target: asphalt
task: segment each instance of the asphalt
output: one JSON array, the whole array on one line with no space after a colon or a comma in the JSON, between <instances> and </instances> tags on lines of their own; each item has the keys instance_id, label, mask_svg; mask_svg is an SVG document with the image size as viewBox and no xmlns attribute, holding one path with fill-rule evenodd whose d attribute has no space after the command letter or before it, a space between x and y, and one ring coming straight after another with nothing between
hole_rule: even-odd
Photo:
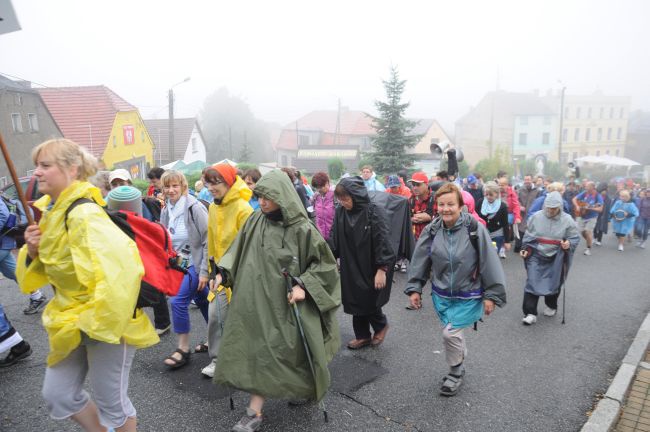
<instances>
[{"instance_id":1,"label":"asphalt","mask_svg":"<svg viewBox=\"0 0 650 432\"><path fill-rule=\"evenodd\" d=\"M603 247L595 248L592 257L582 256L583 246L579 247L566 286L566 324L561 324L561 308L556 318L543 317L541 300L539 322L533 326L523 326L521 307L525 274L521 260L511 254L504 263L508 281L508 304L481 323L477 331L467 330L469 352L464 386L456 397L445 398L438 395L439 380L446 372L439 325L428 296L421 311L405 311L407 299L401 292L405 279L404 275L397 274L390 304L385 308L391 327L383 346L353 352L342 348L331 364L332 385L325 400L330 422L325 423L317 405L289 407L286 401L272 400L266 403L264 431L578 431L585 422L594 404L607 389L639 326L650 309L650 250L640 250L629 244L623 253L616 251L614 237L608 236ZM247 402L246 394L234 392L235 412L229 409L228 392L200 376L199 370L208 362L205 354L194 354L190 365L178 371L167 371L161 360L174 350L174 337L167 334L157 346L137 352L131 375L130 396L138 409L139 431L227 431L239 419ZM47 340L38 316L24 316L21 311L27 301L12 282L3 280L0 286L0 300L14 325L33 346L35 352L28 360L0 372L0 431L80 431L69 421L49 420L40 392L44 373ZM352 337L351 317L339 313L343 343ZM199 342L205 326L197 310L193 310L194 342Z\"/></svg>"}]
</instances>

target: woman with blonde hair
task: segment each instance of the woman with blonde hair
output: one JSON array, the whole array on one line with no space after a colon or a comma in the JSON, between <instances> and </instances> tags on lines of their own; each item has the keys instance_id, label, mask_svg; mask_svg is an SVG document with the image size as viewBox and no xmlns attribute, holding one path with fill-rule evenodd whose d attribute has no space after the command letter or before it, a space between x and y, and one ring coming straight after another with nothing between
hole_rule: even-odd
<instances>
[{"instance_id":1,"label":"woman with blonde hair","mask_svg":"<svg viewBox=\"0 0 650 432\"><path fill-rule=\"evenodd\" d=\"M25 235L26 245L19 251L17 276L22 292L29 292L48 283L55 287L55 295L43 312L43 322L49 337L50 352L48 356L43 389L46 405L53 419L73 418L85 431L101 431L111 427L118 431L136 431L136 411L128 396L129 374L136 348L148 347L160 341L145 313L135 307L144 270L135 242L113 224L103 209L104 201L98 188L86 180L96 172L96 160L78 145L68 139L53 139L40 144L32 152L39 189L45 195L33 204L43 212L39 225L28 226ZM88 375L95 399L91 400L83 385ZM81 199L89 199L96 202L72 206Z\"/></svg>"},{"instance_id":2,"label":"woman with blonde hair","mask_svg":"<svg viewBox=\"0 0 650 432\"><path fill-rule=\"evenodd\" d=\"M188 309L191 300L195 301L207 324L208 318L207 283L208 279L207 252L208 211L194 196L190 195L187 180L183 174L174 170L167 170L162 174L161 179L162 190L166 200L166 204L161 214L161 223L170 231L173 248L181 254L182 265L187 271L177 295L170 299L172 315L173 330L178 336L178 349L164 360L165 364L174 370L187 364L190 358L190 346L189 335L191 327Z\"/></svg>"}]
</instances>

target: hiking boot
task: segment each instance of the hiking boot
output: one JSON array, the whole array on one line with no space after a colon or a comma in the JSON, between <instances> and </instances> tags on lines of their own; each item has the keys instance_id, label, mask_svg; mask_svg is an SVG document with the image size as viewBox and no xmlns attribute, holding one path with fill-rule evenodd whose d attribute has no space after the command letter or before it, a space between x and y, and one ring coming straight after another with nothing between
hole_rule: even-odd
<instances>
[{"instance_id":1,"label":"hiking boot","mask_svg":"<svg viewBox=\"0 0 650 432\"><path fill-rule=\"evenodd\" d=\"M4 359L0 359L0 368L8 367L26 358L32 354L31 346L24 340L12 347L9 353Z\"/></svg>"},{"instance_id":2,"label":"hiking boot","mask_svg":"<svg viewBox=\"0 0 650 432\"><path fill-rule=\"evenodd\" d=\"M348 349L354 350L362 348L370 345L371 343L371 339L369 338L367 339L354 339L350 341L347 345Z\"/></svg>"},{"instance_id":3,"label":"hiking boot","mask_svg":"<svg viewBox=\"0 0 650 432\"><path fill-rule=\"evenodd\" d=\"M389 324L386 324L380 331L375 333L371 341L371 346L375 347L379 346L384 340L386 334L389 328Z\"/></svg>"},{"instance_id":4,"label":"hiking boot","mask_svg":"<svg viewBox=\"0 0 650 432\"><path fill-rule=\"evenodd\" d=\"M164 335L170 331L171 325L170 323L169 325L163 328L156 328L155 330L158 336L160 336Z\"/></svg>"},{"instance_id":5,"label":"hiking boot","mask_svg":"<svg viewBox=\"0 0 650 432\"><path fill-rule=\"evenodd\" d=\"M251 432L258 431L262 424L263 418L261 414L259 415L253 410L250 408L246 408L246 414L239 421L239 422L235 424L231 430L233 432Z\"/></svg>"},{"instance_id":6,"label":"hiking boot","mask_svg":"<svg viewBox=\"0 0 650 432\"><path fill-rule=\"evenodd\" d=\"M584 255L589 256L593 255L591 254L591 250L592 249L589 248L585 249L584 254Z\"/></svg>"},{"instance_id":7,"label":"hiking boot","mask_svg":"<svg viewBox=\"0 0 650 432\"><path fill-rule=\"evenodd\" d=\"M529 314L525 316L522 321L524 325L531 325L537 322L537 318L536 316L532 314Z\"/></svg>"},{"instance_id":8,"label":"hiking boot","mask_svg":"<svg viewBox=\"0 0 650 432\"><path fill-rule=\"evenodd\" d=\"M29 305L23 310L23 314L30 315L35 314L41 311L45 307L47 303L47 299L45 295L41 295L41 296L38 300L30 299Z\"/></svg>"},{"instance_id":9,"label":"hiking boot","mask_svg":"<svg viewBox=\"0 0 650 432\"><path fill-rule=\"evenodd\" d=\"M557 312L557 309L552 309L546 306L543 312L543 315L549 317L555 316Z\"/></svg>"},{"instance_id":10,"label":"hiking boot","mask_svg":"<svg viewBox=\"0 0 650 432\"><path fill-rule=\"evenodd\" d=\"M214 376L215 371L216 367L216 360L212 360L208 365L203 368L202 367L201 373L205 376L211 378L215 377Z\"/></svg>"}]
</instances>

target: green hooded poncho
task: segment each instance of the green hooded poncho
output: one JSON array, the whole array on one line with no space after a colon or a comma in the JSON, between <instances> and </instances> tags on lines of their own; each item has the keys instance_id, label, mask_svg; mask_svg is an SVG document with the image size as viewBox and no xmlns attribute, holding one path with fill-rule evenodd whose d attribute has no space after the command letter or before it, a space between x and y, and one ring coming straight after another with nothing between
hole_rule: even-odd
<instances>
[{"instance_id":1,"label":"green hooded poncho","mask_svg":"<svg viewBox=\"0 0 650 432\"><path fill-rule=\"evenodd\" d=\"M303 398L320 400L330 386L330 376L327 366L340 346L339 326L335 314L340 302L340 282L335 260L329 248L317 229L308 219L305 209L287 175L279 170L275 170L262 177L256 185L255 193L280 205L283 221L274 221L257 211L249 218L228 250L218 264L226 273L225 285L233 287L233 294L217 361L214 382L269 398ZM288 303L285 279L280 272L284 268L303 281L306 291L306 299L298 304L305 333L315 366L316 381L312 375L292 309Z\"/></svg>"}]
</instances>

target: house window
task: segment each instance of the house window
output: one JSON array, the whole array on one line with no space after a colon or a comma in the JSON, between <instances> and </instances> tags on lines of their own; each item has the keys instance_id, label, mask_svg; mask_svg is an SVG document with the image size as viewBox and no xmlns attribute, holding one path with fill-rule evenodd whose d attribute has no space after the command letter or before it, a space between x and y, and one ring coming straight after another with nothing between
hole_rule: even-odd
<instances>
[{"instance_id":1,"label":"house window","mask_svg":"<svg viewBox=\"0 0 650 432\"><path fill-rule=\"evenodd\" d=\"M114 136L112 137L113 147L115 148L117 147L116 136Z\"/></svg>"},{"instance_id":2,"label":"house window","mask_svg":"<svg viewBox=\"0 0 650 432\"><path fill-rule=\"evenodd\" d=\"M544 132L542 138L542 144L545 145L549 145L550 143L550 133L546 132Z\"/></svg>"},{"instance_id":3,"label":"house window","mask_svg":"<svg viewBox=\"0 0 650 432\"><path fill-rule=\"evenodd\" d=\"M619 127L617 130L617 140L621 140L622 138L622 128Z\"/></svg>"},{"instance_id":4,"label":"house window","mask_svg":"<svg viewBox=\"0 0 650 432\"><path fill-rule=\"evenodd\" d=\"M528 125L528 116L521 116L520 119L520 125Z\"/></svg>"},{"instance_id":5,"label":"house window","mask_svg":"<svg viewBox=\"0 0 650 432\"><path fill-rule=\"evenodd\" d=\"M607 139L609 142L612 138L612 128L608 128L607 135Z\"/></svg>"},{"instance_id":6,"label":"house window","mask_svg":"<svg viewBox=\"0 0 650 432\"><path fill-rule=\"evenodd\" d=\"M299 146L309 146L310 144L310 137L306 135L299 135Z\"/></svg>"},{"instance_id":7,"label":"house window","mask_svg":"<svg viewBox=\"0 0 650 432\"><path fill-rule=\"evenodd\" d=\"M591 119L592 113L592 109L590 106L587 111L587 118L590 119Z\"/></svg>"},{"instance_id":8,"label":"house window","mask_svg":"<svg viewBox=\"0 0 650 432\"><path fill-rule=\"evenodd\" d=\"M519 145L522 146L526 145L527 143L527 134L525 133L520 133L519 136Z\"/></svg>"},{"instance_id":9,"label":"house window","mask_svg":"<svg viewBox=\"0 0 650 432\"><path fill-rule=\"evenodd\" d=\"M601 107L599 113L599 118L602 119L604 118L604 107Z\"/></svg>"},{"instance_id":10,"label":"house window","mask_svg":"<svg viewBox=\"0 0 650 432\"><path fill-rule=\"evenodd\" d=\"M578 142L579 141L580 133L580 129L578 128L576 128L574 132L574 142Z\"/></svg>"},{"instance_id":11,"label":"house window","mask_svg":"<svg viewBox=\"0 0 650 432\"><path fill-rule=\"evenodd\" d=\"M619 118L622 119L623 119L624 115L624 108L621 108L619 114Z\"/></svg>"},{"instance_id":12,"label":"house window","mask_svg":"<svg viewBox=\"0 0 650 432\"><path fill-rule=\"evenodd\" d=\"M569 108L567 107L566 106L564 114L564 118L567 119L569 118Z\"/></svg>"},{"instance_id":13,"label":"house window","mask_svg":"<svg viewBox=\"0 0 650 432\"><path fill-rule=\"evenodd\" d=\"M22 105L22 95L18 94L15 94L14 99L14 101L15 105L20 106Z\"/></svg>"},{"instance_id":14,"label":"house window","mask_svg":"<svg viewBox=\"0 0 650 432\"><path fill-rule=\"evenodd\" d=\"M577 108L576 109L576 119L580 119L581 115L581 108L579 107Z\"/></svg>"},{"instance_id":15,"label":"house window","mask_svg":"<svg viewBox=\"0 0 650 432\"><path fill-rule=\"evenodd\" d=\"M197 153L198 151L197 145L197 141L196 137L192 137L191 139L191 143L192 153Z\"/></svg>"},{"instance_id":16,"label":"house window","mask_svg":"<svg viewBox=\"0 0 650 432\"><path fill-rule=\"evenodd\" d=\"M549 116L544 116L543 124L546 125L550 125L551 123L551 117Z\"/></svg>"},{"instance_id":17,"label":"house window","mask_svg":"<svg viewBox=\"0 0 650 432\"><path fill-rule=\"evenodd\" d=\"M141 141L144 142L145 142L145 135L144 131L141 131Z\"/></svg>"},{"instance_id":18,"label":"house window","mask_svg":"<svg viewBox=\"0 0 650 432\"><path fill-rule=\"evenodd\" d=\"M567 128L564 128L562 134L562 142L566 143L567 142L568 130Z\"/></svg>"},{"instance_id":19,"label":"house window","mask_svg":"<svg viewBox=\"0 0 650 432\"><path fill-rule=\"evenodd\" d=\"M31 133L32 132L38 132L39 128L37 114L31 113L28 114L28 120Z\"/></svg>"},{"instance_id":20,"label":"house window","mask_svg":"<svg viewBox=\"0 0 650 432\"><path fill-rule=\"evenodd\" d=\"M614 115L614 107L611 107L610 109L609 118L612 119L613 119Z\"/></svg>"},{"instance_id":21,"label":"house window","mask_svg":"<svg viewBox=\"0 0 650 432\"><path fill-rule=\"evenodd\" d=\"M12 121L13 131L17 133L22 133L23 131L21 117L20 113L12 113L11 116Z\"/></svg>"},{"instance_id":22,"label":"house window","mask_svg":"<svg viewBox=\"0 0 650 432\"><path fill-rule=\"evenodd\" d=\"M591 129L589 128L586 129L585 137L585 141L590 141L590 137Z\"/></svg>"},{"instance_id":23,"label":"house window","mask_svg":"<svg viewBox=\"0 0 650 432\"><path fill-rule=\"evenodd\" d=\"M597 131L597 140L600 141L602 140L602 128L598 128Z\"/></svg>"}]
</instances>

